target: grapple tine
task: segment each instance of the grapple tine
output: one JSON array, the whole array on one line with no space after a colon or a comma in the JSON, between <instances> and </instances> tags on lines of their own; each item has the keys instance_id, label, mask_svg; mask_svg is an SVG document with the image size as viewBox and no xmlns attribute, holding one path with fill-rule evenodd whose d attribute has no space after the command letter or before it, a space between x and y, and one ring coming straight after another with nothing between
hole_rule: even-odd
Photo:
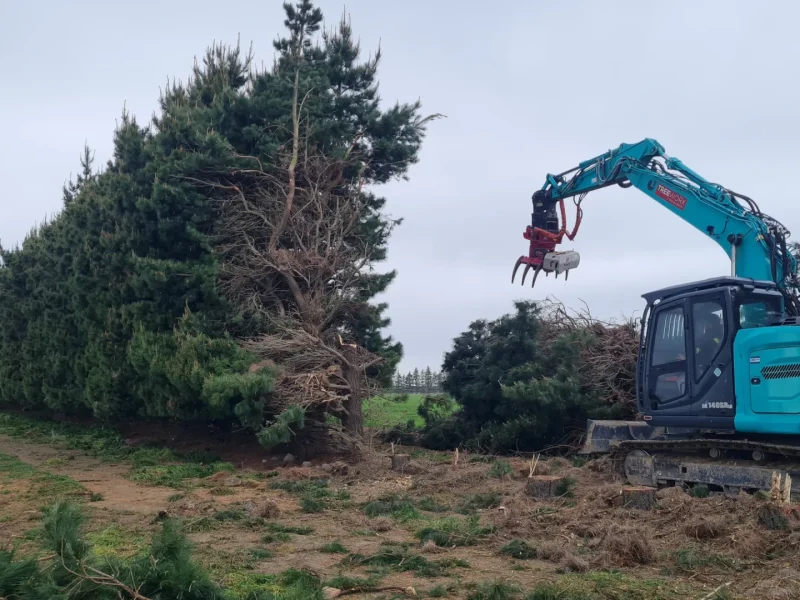
<instances>
[{"instance_id":1,"label":"grapple tine","mask_svg":"<svg viewBox=\"0 0 800 600\"><path fill-rule=\"evenodd\" d=\"M539 274L543 269L542 270L542 265L540 265L536 268L531 284L531 288L533 288L535 284L537 278Z\"/></svg>"},{"instance_id":2,"label":"grapple tine","mask_svg":"<svg viewBox=\"0 0 800 600\"><path fill-rule=\"evenodd\" d=\"M569 280L568 279L569 270L568 268L565 272L565 281Z\"/></svg>"},{"instance_id":3,"label":"grapple tine","mask_svg":"<svg viewBox=\"0 0 800 600\"><path fill-rule=\"evenodd\" d=\"M522 257L520 257L516 262L512 272L512 276L511 281L513 283L517 271L519 267L522 263Z\"/></svg>"},{"instance_id":4,"label":"grapple tine","mask_svg":"<svg viewBox=\"0 0 800 600\"><path fill-rule=\"evenodd\" d=\"M525 282L525 277L526 279L527 274L532 267L532 265L528 264L526 264L526 266L524 270L522 275L521 286L524 286Z\"/></svg>"}]
</instances>

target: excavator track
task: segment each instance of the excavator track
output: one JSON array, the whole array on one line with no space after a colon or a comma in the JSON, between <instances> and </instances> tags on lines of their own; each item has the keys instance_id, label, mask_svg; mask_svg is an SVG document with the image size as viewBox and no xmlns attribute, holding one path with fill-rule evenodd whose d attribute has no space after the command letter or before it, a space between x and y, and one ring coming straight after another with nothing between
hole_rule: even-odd
<instances>
[{"instance_id":1,"label":"excavator track","mask_svg":"<svg viewBox=\"0 0 800 600\"><path fill-rule=\"evenodd\" d=\"M770 491L776 475L783 479L787 474L791 480L800 481L800 446L744 440L694 439L684 440L627 440L614 443L609 450L609 456L631 484L652 487L662 487L676 485L707 485L711 490L734 494L742 492ZM795 497L800 496L800 488L791 493Z\"/></svg>"}]
</instances>

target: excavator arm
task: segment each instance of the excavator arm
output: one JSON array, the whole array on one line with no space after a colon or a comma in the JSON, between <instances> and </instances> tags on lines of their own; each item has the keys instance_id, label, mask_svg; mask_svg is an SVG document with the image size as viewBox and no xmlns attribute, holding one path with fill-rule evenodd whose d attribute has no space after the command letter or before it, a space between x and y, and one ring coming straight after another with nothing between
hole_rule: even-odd
<instances>
[{"instance_id":1,"label":"excavator arm","mask_svg":"<svg viewBox=\"0 0 800 600\"><path fill-rule=\"evenodd\" d=\"M534 269L533 286L540 272L568 273L579 264L579 257L576 252L555 250L565 237L572 240L577 233L583 214L581 203L588 192L614 185L624 188L635 187L701 232L717 242L731 259L731 275L775 282L784 294L787 313L794 315L800 314L800 304L797 300L797 262L787 247L788 230L776 220L762 212L752 199L709 181L687 167L678 159L667 156L663 146L653 139L646 139L634 144L626 144L581 163L577 167L556 175L548 174L544 186L533 194L532 222L523 235L530 243L528 255L520 257L514 268L512 283L519 267L525 265L521 284L530 269ZM572 198L577 208L575 224L571 232L567 231L565 200Z\"/></svg>"}]
</instances>

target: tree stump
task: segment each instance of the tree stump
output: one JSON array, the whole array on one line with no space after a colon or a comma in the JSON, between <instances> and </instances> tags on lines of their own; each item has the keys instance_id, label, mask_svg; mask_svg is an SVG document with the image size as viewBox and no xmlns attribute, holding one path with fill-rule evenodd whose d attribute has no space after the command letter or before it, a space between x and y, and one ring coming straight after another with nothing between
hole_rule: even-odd
<instances>
[{"instance_id":1,"label":"tree stump","mask_svg":"<svg viewBox=\"0 0 800 600\"><path fill-rule=\"evenodd\" d=\"M392 471L401 473L405 471L407 466L410 462L410 457L406 454L394 454L396 455L391 455Z\"/></svg>"},{"instance_id":2,"label":"tree stump","mask_svg":"<svg viewBox=\"0 0 800 600\"><path fill-rule=\"evenodd\" d=\"M559 495L559 487L563 488L564 477L545 475L529 477L526 486L526 494L534 498L550 498Z\"/></svg>"},{"instance_id":3,"label":"tree stump","mask_svg":"<svg viewBox=\"0 0 800 600\"><path fill-rule=\"evenodd\" d=\"M625 508L633 508L645 510L649 510L654 508L656 504L656 489L648 487L630 487L622 489L622 494L623 501L622 503Z\"/></svg>"}]
</instances>

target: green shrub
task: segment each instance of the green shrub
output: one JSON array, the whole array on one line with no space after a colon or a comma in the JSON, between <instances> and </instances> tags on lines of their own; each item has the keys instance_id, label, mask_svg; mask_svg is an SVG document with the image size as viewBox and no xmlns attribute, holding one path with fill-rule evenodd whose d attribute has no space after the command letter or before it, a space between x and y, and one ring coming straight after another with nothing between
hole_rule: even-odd
<instances>
[{"instance_id":1,"label":"green shrub","mask_svg":"<svg viewBox=\"0 0 800 600\"><path fill-rule=\"evenodd\" d=\"M275 533L281 533L301 535L310 535L314 533L314 529L310 527L294 526L287 526L279 523L269 522L266 526L269 531Z\"/></svg>"},{"instance_id":2,"label":"green shrub","mask_svg":"<svg viewBox=\"0 0 800 600\"><path fill-rule=\"evenodd\" d=\"M160 531L153 536L149 551L124 559L109 554L95 555L82 535L83 515L76 505L66 502L58 502L45 511L42 544L52 554L41 561L19 559L10 551L0 551L0 597L30 600L50 600L72 598L79 588L81 598L94 599L117 598L119 586L113 582L99 577L90 582L78 574L85 569L91 573L93 568L114 576L120 583L138 591L143 597L178 598L185 600L225 600L226 595L192 558L190 545L175 520L165 520Z\"/></svg>"},{"instance_id":3,"label":"green shrub","mask_svg":"<svg viewBox=\"0 0 800 600\"><path fill-rule=\"evenodd\" d=\"M366 515L372 518L382 516L390 516L396 520L401 522L419 518L420 516L411 500L392 494L370 502L363 505L362 509Z\"/></svg>"},{"instance_id":4,"label":"green shrub","mask_svg":"<svg viewBox=\"0 0 800 600\"><path fill-rule=\"evenodd\" d=\"M538 451L559 441L568 429L584 430L587 418L625 418L630 412L628 400L633 397L634 352L620 353L620 368L612 383L615 390L624 390L621 402L609 403L605 391L610 382L589 377L583 367L584 350L601 344L605 338L597 332L605 325L565 327L554 323L547 306L527 301L515 302L515 312L492 321L480 320L472 322L468 329L454 340L453 347L445 356L442 368L444 389L461 408L453 417L438 415L427 423L420 442L427 447L439 449L452 448L461 445L467 449L493 452L520 451ZM634 325L621 325L626 340L635 348L636 334Z\"/></svg>"},{"instance_id":5,"label":"green shrub","mask_svg":"<svg viewBox=\"0 0 800 600\"><path fill-rule=\"evenodd\" d=\"M328 506L325 500L311 494L307 494L300 497L300 507L302 512L307 513L319 513L324 511Z\"/></svg>"},{"instance_id":6,"label":"green shrub","mask_svg":"<svg viewBox=\"0 0 800 600\"><path fill-rule=\"evenodd\" d=\"M467 600L517 600L521 598L522 590L518 585L499 581L481 583L467 596Z\"/></svg>"},{"instance_id":7,"label":"green shrub","mask_svg":"<svg viewBox=\"0 0 800 600\"><path fill-rule=\"evenodd\" d=\"M375 554L367 557L359 554L350 555L342 562L347 567L375 567L397 572L412 572L419 577L441 577L449 575L452 568L468 568L469 564L463 560L455 559L430 560L418 554L413 554L402 548L388 546L383 548Z\"/></svg>"},{"instance_id":8,"label":"green shrub","mask_svg":"<svg viewBox=\"0 0 800 600\"><path fill-rule=\"evenodd\" d=\"M511 466L509 462L505 460L498 460L493 462L490 470L490 474L492 477L501 479L511 475L513 471Z\"/></svg>"},{"instance_id":9,"label":"green shrub","mask_svg":"<svg viewBox=\"0 0 800 600\"><path fill-rule=\"evenodd\" d=\"M481 527L477 517L473 516L465 519L459 519L455 517L448 517L434 521L422 528L416 533L416 537L423 542L431 540L438 546L445 547L474 545L493 531L491 527Z\"/></svg>"},{"instance_id":10,"label":"green shrub","mask_svg":"<svg viewBox=\"0 0 800 600\"><path fill-rule=\"evenodd\" d=\"M348 551L344 545L338 540L336 540L324 545L320 550L321 552L326 553L332 553L347 554Z\"/></svg>"},{"instance_id":11,"label":"green shrub","mask_svg":"<svg viewBox=\"0 0 800 600\"><path fill-rule=\"evenodd\" d=\"M568 476L562 479L557 485L554 491L555 495L561 497L566 497L570 498L574 497L573 489L578 482L573 478Z\"/></svg>"},{"instance_id":12,"label":"green shrub","mask_svg":"<svg viewBox=\"0 0 800 600\"><path fill-rule=\"evenodd\" d=\"M433 498L429 496L425 496L416 500L415 503L416 507L426 512L443 513L449 511L449 506L440 504Z\"/></svg>"},{"instance_id":13,"label":"green shrub","mask_svg":"<svg viewBox=\"0 0 800 600\"><path fill-rule=\"evenodd\" d=\"M471 495L458 507L458 511L463 514L470 514L478 510L494 508L500 506L502 499L499 493L491 492L481 493Z\"/></svg>"},{"instance_id":14,"label":"green shrub","mask_svg":"<svg viewBox=\"0 0 800 600\"><path fill-rule=\"evenodd\" d=\"M538 554L536 548L530 545L523 540L513 540L500 549L501 554L514 558L524 560L529 560L537 558Z\"/></svg>"}]
</instances>

